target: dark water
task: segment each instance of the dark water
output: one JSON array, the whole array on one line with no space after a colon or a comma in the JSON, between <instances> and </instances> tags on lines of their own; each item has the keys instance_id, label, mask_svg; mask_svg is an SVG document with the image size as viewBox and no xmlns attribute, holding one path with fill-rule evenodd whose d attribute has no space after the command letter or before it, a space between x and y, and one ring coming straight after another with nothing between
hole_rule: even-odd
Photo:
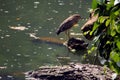
<instances>
[{"instance_id":1,"label":"dark water","mask_svg":"<svg viewBox=\"0 0 120 80\"><path fill-rule=\"evenodd\" d=\"M30 37L29 33L33 33L37 35L35 36L42 37L53 37L59 39L65 39L65 37L64 33L62 33L58 36L56 36L55 32L61 22L70 15L72 14L79 13L82 17L87 18L88 18L88 10L91 6L91 1L93 0L0 0L0 66L1 66L6 69L0 69L0 79L5 80L24 80L24 76L22 73L27 71L30 70L36 69L40 66L45 65L59 65L65 62L73 61L82 62L83 57L79 55L75 55L68 50L65 46L49 43L47 43L43 41L37 42L33 41L33 38ZM86 20L81 20L83 21L79 21L79 27L74 28L73 27L71 32L75 32L79 33L80 32L80 28ZM16 26L22 26L27 28L24 30L14 30L9 28ZM62 61L63 60L58 60L57 57L67 57L65 56L70 57L70 59ZM84 53L85 52L81 51L80 54Z\"/></svg>"}]
</instances>

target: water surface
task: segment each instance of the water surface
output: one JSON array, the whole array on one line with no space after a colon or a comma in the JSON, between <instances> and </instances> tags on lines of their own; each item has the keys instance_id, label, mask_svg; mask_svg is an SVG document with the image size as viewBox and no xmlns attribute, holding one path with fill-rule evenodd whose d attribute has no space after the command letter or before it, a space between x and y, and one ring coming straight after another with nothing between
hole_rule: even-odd
<instances>
[{"instance_id":1,"label":"water surface","mask_svg":"<svg viewBox=\"0 0 120 80\"><path fill-rule=\"evenodd\" d=\"M67 61L73 61L82 62L82 56L75 55L68 50L65 46L49 43L47 43L43 41L37 42L31 37L30 37L29 33L34 33L38 37L53 37L57 39L66 39L64 33L61 33L58 37L55 32L61 22L70 15L78 13L79 14L84 18L88 18L88 10L91 6L91 0L45 0L0 0L0 66L6 67L6 69L1 69L0 72L0 78L4 80L24 80L24 75L22 75L22 72L25 72L32 69L36 69L40 66L47 65L59 65L63 62L57 59L57 57L70 57L70 60ZM80 21L79 22L79 26L75 28L72 28L71 32L81 33L80 28L86 20L82 20ZM11 27L15 27L17 26L22 26L26 28L25 30L15 30L9 28ZM78 53L80 54L85 53L81 51L81 52Z\"/></svg>"}]
</instances>

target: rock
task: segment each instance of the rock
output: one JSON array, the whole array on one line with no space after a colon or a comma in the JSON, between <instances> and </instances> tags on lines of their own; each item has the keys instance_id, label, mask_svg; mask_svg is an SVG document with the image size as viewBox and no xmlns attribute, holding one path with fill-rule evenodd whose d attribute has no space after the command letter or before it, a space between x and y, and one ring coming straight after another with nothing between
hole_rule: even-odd
<instances>
[{"instance_id":1,"label":"rock","mask_svg":"<svg viewBox=\"0 0 120 80\"><path fill-rule=\"evenodd\" d=\"M88 43L84 43L86 42L80 38L70 38L67 42L66 46L71 50L72 49L78 50L82 50L87 49Z\"/></svg>"}]
</instances>

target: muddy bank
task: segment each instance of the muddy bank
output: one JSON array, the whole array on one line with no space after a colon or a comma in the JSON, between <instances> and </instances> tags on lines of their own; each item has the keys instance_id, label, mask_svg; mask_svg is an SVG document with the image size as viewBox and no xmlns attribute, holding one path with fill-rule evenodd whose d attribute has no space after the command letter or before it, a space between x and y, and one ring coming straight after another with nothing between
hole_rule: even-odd
<instances>
[{"instance_id":1,"label":"muddy bank","mask_svg":"<svg viewBox=\"0 0 120 80\"><path fill-rule=\"evenodd\" d=\"M114 74L110 69L106 67L102 67L97 65L83 64L78 63L76 64L70 63L72 64L61 66L43 66L36 70L26 72L26 80L112 80L112 75Z\"/></svg>"}]
</instances>

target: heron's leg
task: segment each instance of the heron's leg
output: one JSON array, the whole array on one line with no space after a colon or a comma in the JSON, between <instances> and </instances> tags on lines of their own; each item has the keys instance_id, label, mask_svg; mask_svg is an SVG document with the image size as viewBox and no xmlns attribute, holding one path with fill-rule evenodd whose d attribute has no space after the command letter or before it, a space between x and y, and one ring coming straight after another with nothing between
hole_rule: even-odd
<instances>
[{"instance_id":1,"label":"heron's leg","mask_svg":"<svg viewBox=\"0 0 120 80\"><path fill-rule=\"evenodd\" d=\"M70 30L68 30L68 37L70 40Z\"/></svg>"},{"instance_id":2,"label":"heron's leg","mask_svg":"<svg viewBox=\"0 0 120 80\"><path fill-rule=\"evenodd\" d=\"M66 39L68 39L67 30L65 31Z\"/></svg>"},{"instance_id":3,"label":"heron's leg","mask_svg":"<svg viewBox=\"0 0 120 80\"><path fill-rule=\"evenodd\" d=\"M66 30L65 33L68 39L70 39L70 34L69 30Z\"/></svg>"}]
</instances>

